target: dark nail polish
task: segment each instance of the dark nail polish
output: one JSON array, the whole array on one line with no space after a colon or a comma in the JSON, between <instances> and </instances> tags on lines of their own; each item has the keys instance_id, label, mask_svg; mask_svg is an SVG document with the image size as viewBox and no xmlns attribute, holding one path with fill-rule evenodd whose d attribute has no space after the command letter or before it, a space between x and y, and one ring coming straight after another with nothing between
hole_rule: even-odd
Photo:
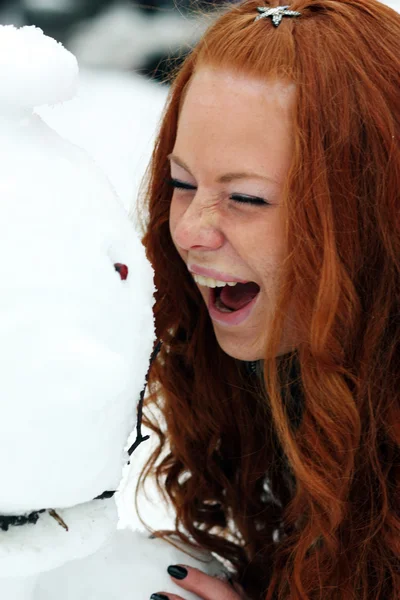
<instances>
[{"instance_id":1,"label":"dark nail polish","mask_svg":"<svg viewBox=\"0 0 400 600\"><path fill-rule=\"evenodd\" d=\"M180 566L174 565L172 565L167 568L167 570L170 576L174 577L176 579L180 580L184 579L187 575L188 573L187 569L184 568Z\"/></svg>"},{"instance_id":2,"label":"dark nail polish","mask_svg":"<svg viewBox=\"0 0 400 600\"><path fill-rule=\"evenodd\" d=\"M163 594L153 593L150 598L150 600L169 600L168 596L167 596Z\"/></svg>"}]
</instances>

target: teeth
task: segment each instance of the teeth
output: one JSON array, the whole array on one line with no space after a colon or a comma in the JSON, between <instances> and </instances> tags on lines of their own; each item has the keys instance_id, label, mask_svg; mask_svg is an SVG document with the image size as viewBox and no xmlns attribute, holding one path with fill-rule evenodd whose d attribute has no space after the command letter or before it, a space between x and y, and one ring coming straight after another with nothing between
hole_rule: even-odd
<instances>
[{"instance_id":1,"label":"teeth","mask_svg":"<svg viewBox=\"0 0 400 600\"><path fill-rule=\"evenodd\" d=\"M192 274L195 281L197 283L200 285L214 288L216 287L233 286L237 285L237 282L226 282L203 276L195 274Z\"/></svg>"}]
</instances>

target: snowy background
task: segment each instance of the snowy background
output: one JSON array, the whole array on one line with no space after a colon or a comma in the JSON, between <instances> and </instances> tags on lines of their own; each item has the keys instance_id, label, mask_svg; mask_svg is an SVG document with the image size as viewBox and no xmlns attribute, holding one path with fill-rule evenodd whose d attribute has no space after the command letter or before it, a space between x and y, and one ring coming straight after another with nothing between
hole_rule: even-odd
<instances>
[{"instance_id":1,"label":"snowy background","mask_svg":"<svg viewBox=\"0 0 400 600\"><path fill-rule=\"evenodd\" d=\"M169 62L175 65L181 61L188 50L205 30L208 0L31 0L0 0L0 23L4 24L11 23L15 25L35 25L43 29L46 34L56 39L75 54L81 66L117 69L139 72L154 78L163 79L169 70ZM220 0L212 0L215 5Z\"/></svg>"},{"instance_id":2,"label":"snowy background","mask_svg":"<svg viewBox=\"0 0 400 600\"><path fill-rule=\"evenodd\" d=\"M38 111L61 135L86 149L105 171L127 208L133 205L150 154L155 132L168 90L167 78L202 34L207 24L207 0L196 1L188 0L146 0L139 2L132 0L0 0L0 24L33 25L39 27L48 35L59 41L77 57L80 68L80 85L77 98L61 107Z\"/></svg>"},{"instance_id":3,"label":"snowy background","mask_svg":"<svg viewBox=\"0 0 400 600\"><path fill-rule=\"evenodd\" d=\"M107 175L128 210L135 205L139 188L150 157L156 132L167 95L168 88L155 81L151 81L135 73L130 73L114 70L90 69L80 68L78 92L76 98L58 106L41 108L37 110L47 123L67 139L87 150Z\"/></svg>"}]
</instances>

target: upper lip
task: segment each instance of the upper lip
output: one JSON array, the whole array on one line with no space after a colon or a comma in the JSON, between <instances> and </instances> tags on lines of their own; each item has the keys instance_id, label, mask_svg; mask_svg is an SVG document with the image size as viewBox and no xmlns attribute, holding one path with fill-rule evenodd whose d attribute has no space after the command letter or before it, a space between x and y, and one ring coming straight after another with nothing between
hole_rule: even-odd
<instances>
[{"instance_id":1,"label":"upper lip","mask_svg":"<svg viewBox=\"0 0 400 600\"><path fill-rule=\"evenodd\" d=\"M244 280L237 277L233 275L206 268L194 264L192 265L188 265L188 268L191 273L215 279L215 280L229 282L248 283L250 280Z\"/></svg>"}]
</instances>

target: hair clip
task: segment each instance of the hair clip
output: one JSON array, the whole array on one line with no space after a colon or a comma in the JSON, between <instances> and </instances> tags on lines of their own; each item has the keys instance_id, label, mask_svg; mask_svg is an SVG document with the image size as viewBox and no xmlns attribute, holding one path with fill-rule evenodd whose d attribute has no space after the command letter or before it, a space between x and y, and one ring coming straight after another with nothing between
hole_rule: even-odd
<instances>
[{"instance_id":1,"label":"hair clip","mask_svg":"<svg viewBox=\"0 0 400 600\"><path fill-rule=\"evenodd\" d=\"M267 7L257 7L257 11L261 14L256 17L254 21L258 21L259 19L271 17L272 18L272 22L275 27L278 27L282 20L283 16L292 17L296 17L301 16L300 12L289 10L289 6L279 6L271 8Z\"/></svg>"}]
</instances>

